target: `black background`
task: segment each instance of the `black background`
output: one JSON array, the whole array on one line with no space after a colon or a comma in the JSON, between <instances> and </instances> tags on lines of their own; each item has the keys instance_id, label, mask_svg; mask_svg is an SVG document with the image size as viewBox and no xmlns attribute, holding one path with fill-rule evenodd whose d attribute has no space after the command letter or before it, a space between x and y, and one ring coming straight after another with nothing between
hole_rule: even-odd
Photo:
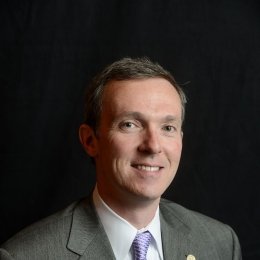
<instances>
[{"instance_id":1,"label":"black background","mask_svg":"<svg viewBox=\"0 0 260 260\"><path fill-rule=\"evenodd\" d=\"M84 89L91 77L107 64L126 56L147 56L158 62L173 73L177 81L183 85L188 98L187 113L184 129L184 149L179 173L164 196L183 205L218 219L232 226L240 238L244 259L260 259L260 247L259 142L260 25L260 1L240 0L196 0L111 1L97 0L54 0L14 1L3 0L0 5L0 47L1 111L0 242L4 241L23 227L54 212L90 192L95 182L94 168L80 146L77 135L78 128L82 120L83 98Z\"/></svg>"}]
</instances>

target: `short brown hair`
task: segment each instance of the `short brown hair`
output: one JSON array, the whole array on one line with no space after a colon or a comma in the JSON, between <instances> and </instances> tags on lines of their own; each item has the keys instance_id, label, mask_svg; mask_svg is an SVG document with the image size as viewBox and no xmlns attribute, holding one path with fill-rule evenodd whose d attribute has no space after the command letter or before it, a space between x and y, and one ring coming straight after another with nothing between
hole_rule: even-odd
<instances>
[{"instance_id":1,"label":"short brown hair","mask_svg":"<svg viewBox=\"0 0 260 260\"><path fill-rule=\"evenodd\" d=\"M93 79L87 89L85 97L84 122L90 126L96 131L98 129L102 107L102 98L104 89L108 82L112 81L116 81L136 79L159 78L165 79L171 83L178 93L180 97L181 101L182 109L182 121L184 120L185 112L186 96L182 89L176 82L174 78L171 73L164 69L157 63L152 62L152 61L145 57L146 58L124 58L114 62L108 66L100 73L95 77Z\"/></svg>"}]
</instances>

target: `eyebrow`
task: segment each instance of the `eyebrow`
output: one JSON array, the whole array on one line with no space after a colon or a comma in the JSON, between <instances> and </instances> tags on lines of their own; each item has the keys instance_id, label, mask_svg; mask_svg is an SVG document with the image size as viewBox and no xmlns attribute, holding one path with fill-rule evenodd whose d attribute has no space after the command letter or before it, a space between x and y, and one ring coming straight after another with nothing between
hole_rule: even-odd
<instances>
[{"instance_id":1,"label":"eyebrow","mask_svg":"<svg viewBox=\"0 0 260 260\"><path fill-rule=\"evenodd\" d=\"M133 111L126 111L128 112L123 112L118 115L117 117L120 118L128 117L132 118L143 119L144 117L144 115L142 113Z\"/></svg>"},{"instance_id":2,"label":"eyebrow","mask_svg":"<svg viewBox=\"0 0 260 260\"><path fill-rule=\"evenodd\" d=\"M140 120L145 121L146 116L143 114L139 112L133 111L126 111L128 112L123 112L118 115L117 117L118 119L125 118L132 118ZM163 117L161 121L166 122L175 121L177 122L182 120L180 119L179 119L175 116L171 115L167 115Z\"/></svg>"}]
</instances>

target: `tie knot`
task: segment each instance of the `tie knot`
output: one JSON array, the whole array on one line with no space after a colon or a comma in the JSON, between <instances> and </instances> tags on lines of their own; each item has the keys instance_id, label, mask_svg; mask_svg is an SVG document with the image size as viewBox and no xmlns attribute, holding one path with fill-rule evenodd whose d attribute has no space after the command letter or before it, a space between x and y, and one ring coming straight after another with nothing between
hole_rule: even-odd
<instances>
[{"instance_id":1,"label":"tie knot","mask_svg":"<svg viewBox=\"0 0 260 260\"><path fill-rule=\"evenodd\" d=\"M149 231L145 231L145 232L137 234L133 242L133 245L135 260L145 260L148 249L151 239L151 234Z\"/></svg>"}]
</instances>

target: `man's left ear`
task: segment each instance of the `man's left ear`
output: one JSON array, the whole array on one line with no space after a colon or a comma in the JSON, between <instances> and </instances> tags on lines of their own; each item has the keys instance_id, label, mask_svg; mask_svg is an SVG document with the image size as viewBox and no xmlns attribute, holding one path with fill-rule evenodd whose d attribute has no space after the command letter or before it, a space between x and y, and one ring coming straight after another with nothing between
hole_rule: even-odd
<instances>
[{"instance_id":1,"label":"man's left ear","mask_svg":"<svg viewBox=\"0 0 260 260\"><path fill-rule=\"evenodd\" d=\"M96 136L94 131L90 126L86 124L82 124L79 129L79 138L82 145L87 154L91 157L95 157L97 154L98 150L98 146Z\"/></svg>"}]
</instances>

